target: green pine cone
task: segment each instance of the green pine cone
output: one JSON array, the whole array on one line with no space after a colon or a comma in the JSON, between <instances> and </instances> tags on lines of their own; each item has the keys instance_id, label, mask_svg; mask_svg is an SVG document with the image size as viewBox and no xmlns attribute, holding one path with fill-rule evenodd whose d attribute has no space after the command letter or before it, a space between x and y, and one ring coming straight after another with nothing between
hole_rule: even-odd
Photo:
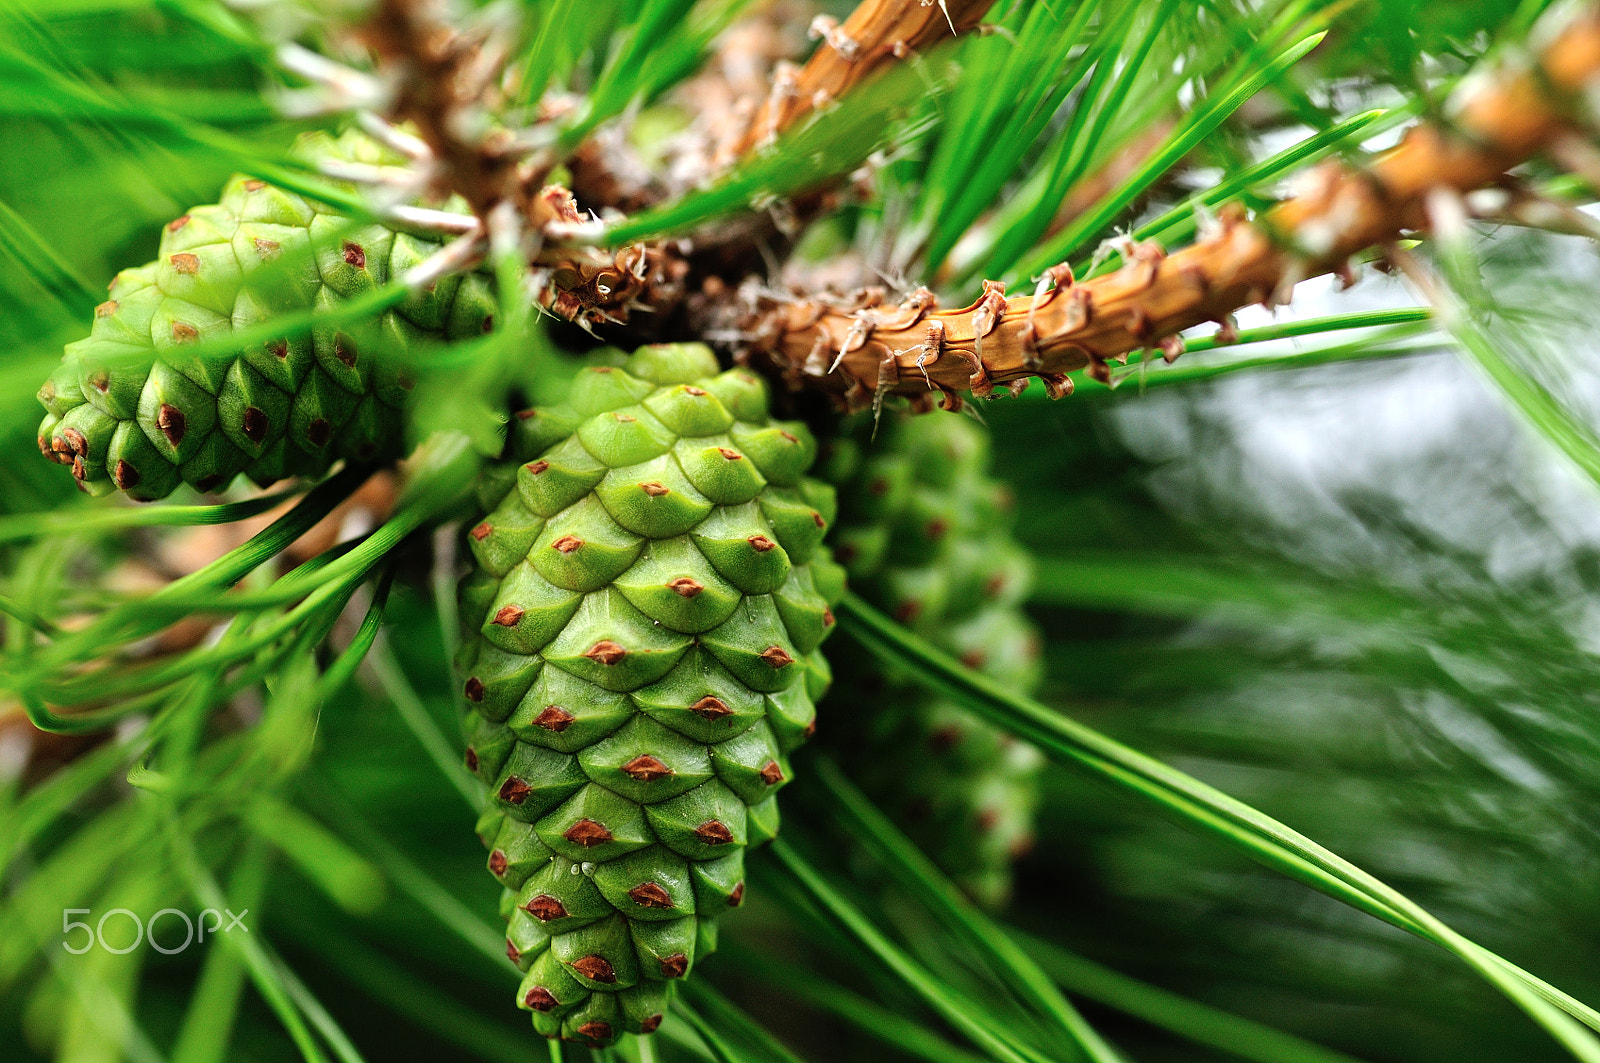
<instances>
[{"instance_id":1,"label":"green pine cone","mask_svg":"<svg viewBox=\"0 0 1600 1063\"><path fill-rule=\"evenodd\" d=\"M832 447L821 474L839 487L841 514L832 542L855 590L931 643L1011 688L1030 692L1039 683L1039 636L1021 608L1032 578L1029 557L1008 533L1009 491L989 474L988 436L977 422L939 412L916 417L884 416L875 441L840 439ZM857 654L839 659L842 680L834 701L855 700L836 714L841 726L829 730L838 754L864 788L971 897L989 906L1000 906L1010 894L1012 860L1030 845L1041 754L902 676L886 675L877 662Z\"/></svg>"},{"instance_id":2,"label":"green pine cone","mask_svg":"<svg viewBox=\"0 0 1600 1063\"><path fill-rule=\"evenodd\" d=\"M835 510L833 488L805 476L816 446L805 426L770 419L764 383L743 369L720 373L708 347L690 344L643 347L620 369L597 367L579 372L566 405L526 411L513 421L510 459L486 471L479 487L485 517L466 536L476 564L461 587L468 765L492 790L478 833L491 850L488 867L503 886L509 956L526 973L517 997L539 1033L600 1045L657 1028L676 986L716 944L716 917L743 901L744 849L772 838L778 825L775 795L791 775L788 756L813 730L814 702L829 685L829 669L818 648L830 629L844 576L821 543Z\"/></svg>"},{"instance_id":3,"label":"green pine cone","mask_svg":"<svg viewBox=\"0 0 1600 1063\"><path fill-rule=\"evenodd\" d=\"M38 432L44 456L70 467L81 488L95 495L117 488L138 501L160 500L184 481L199 490L216 490L242 472L262 486L287 476L322 474L338 458L367 461L400 456L403 439L403 410L413 383L395 357L423 343L481 334L492 323L493 293L482 275L450 276L358 327L322 327L253 345L245 351L195 355L191 347L292 314L328 309L385 284L440 248L437 240L348 220L322 204L254 178L235 176L217 204L195 208L164 227L157 261L118 273L86 339L68 344L63 363L38 392L48 412ZM321 133L302 136L295 153L310 160L336 159L385 167L400 161L358 132L333 138Z\"/></svg>"}]
</instances>

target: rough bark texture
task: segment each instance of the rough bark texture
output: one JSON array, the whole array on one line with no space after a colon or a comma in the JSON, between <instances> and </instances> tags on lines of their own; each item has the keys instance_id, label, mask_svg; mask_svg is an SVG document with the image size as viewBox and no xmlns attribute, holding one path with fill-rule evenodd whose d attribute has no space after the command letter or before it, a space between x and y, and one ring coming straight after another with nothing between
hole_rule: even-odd
<instances>
[{"instance_id":1,"label":"rough bark texture","mask_svg":"<svg viewBox=\"0 0 1600 1063\"><path fill-rule=\"evenodd\" d=\"M811 28L824 40L802 68L780 66L767 99L762 103L734 153L735 158L768 143L812 111L840 97L876 73L945 38L961 34L976 26L994 0L864 0L841 25L826 16L819 16Z\"/></svg>"},{"instance_id":2,"label":"rough bark texture","mask_svg":"<svg viewBox=\"0 0 1600 1063\"><path fill-rule=\"evenodd\" d=\"M742 336L740 356L775 369L797 386L831 390L858 408L883 392L945 395L946 405L958 404L962 390L985 396L999 383L1018 389L1037 375L1055 396L1071 391L1065 373L1086 367L1103 376L1107 361L1143 348L1161 347L1171 358L1182 349L1174 334L1256 302L1279 303L1302 278L1346 269L1351 255L1426 226L1426 199L1437 190L1467 191L1497 182L1506 171L1580 131L1578 96L1600 76L1600 9L1589 7L1565 24L1537 54L1521 65L1506 63L1466 82L1444 110L1452 124L1419 126L1365 170L1334 161L1312 173L1308 189L1251 222L1237 212L1225 214L1195 245L1169 256L1153 243L1127 249L1124 268L1077 285L1065 265L1048 272L1053 286L1033 296L1006 297L1002 285L985 281L983 294L969 307L941 311L933 294L923 289L898 306L883 306L881 292L836 299L745 290L705 309L709 329Z\"/></svg>"}]
</instances>

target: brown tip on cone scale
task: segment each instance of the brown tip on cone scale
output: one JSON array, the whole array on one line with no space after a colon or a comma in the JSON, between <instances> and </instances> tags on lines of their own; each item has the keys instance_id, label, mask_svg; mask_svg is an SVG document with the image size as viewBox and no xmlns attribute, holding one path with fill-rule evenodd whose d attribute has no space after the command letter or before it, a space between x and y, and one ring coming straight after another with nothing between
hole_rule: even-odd
<instances>
[{"instance_id":1,"label":"brown tip on cone scale","mask_svg":"<svg viewBox=\"0 0 1600 1063\"><path fill-rule=\"evenodd\" d=\"M821 512L813 511L812 515L815 525L819 528L826 528L826 521L820 513Z\"/></svg>"},{"instance_id":2,"label":"brown tip on cone scale","mask_svg":"<svg viewBox=\"0 0 1600 1063\"><path fill-rule=\"evenodd\" d=\"M200 261L198 257L189 253L180 253L169 256L169 261L173 269L180 274L193 276L198 274L200 270Z\"/></svg>"},{"instance_id":3,"label":"brown tip on cone scale","mask_svg":"<svg viewBox=\"0 0 1600 1063\"><path fill-rule=\"evenodd\" d=\"M80 431L74 428L67 428L62 430L61 436L68 446L70 453L80 457L86 457L88 452L88 446L86 438Z\"/></svg>"},{"instance_id":4,"label":"brown tip on cone scale","mask_svg":"<svg viewBox=\"0 0 1600 1063\"><path fill-rule=\"evenodd\" d=\"M727 704L717 697L708 695L702 698L690 706L690 711L703 718L709 720L719 719L730 715L733 711Z\"/></svg>"},{"instance_id":5,"label":"brown tip on cone scale","mask_svg":"<svg viewBox=\"0 0 1600 1063\"><path fill-rule=\"evenodd\" d=\"M250 179L243 182L244 189L248 192L253 192L258 191L266 186L266 182L256 179Z\"/></svg>"},{"instance_id":6,"label":"brown tip on cone scale","mask_svg":"<svg viewBox=\"0 0 1600 1063\"><path fill-rule=\"evenodd\" d=\"M728 900L729 907L736 907L741 906L745 891L745 884L742 880L735 885L729 895Z\"/></svg>"},{"instance_id":7,"label":"brown tip on cone scale","mask_svg":"<svg viewBox=\"0 0 1600 1063\"><path fill-rule=\"evenodd\" d=\"M549 466L548 462L543 460L539 460L527 464L526 467L530 474L536 476L541 474L548 470Z\"/></svg>"},{"instance_id":8,"label":"brown tip on cone scale","mask_svg":"<svg viewBox=\"0 0 1600 1063\"><path fill-rule=\"evenodd\" d=\"M125 491L135 487L140 483L141 478L136 468L124 459L119 459L113 469L113 478L118 488Z\"/></svg>"},{"instance_id":9,"label":"brown tip on cone scale","mask_svg":"<svg viewBox=\"0 0 1600 1063\"><path fill-rule=\"evenodd\" d=\"M474 748L469 745L464 752L464 762L469 771L476 772L479 765L479 759Z\"/></svg>"},{"instance_id":10,"label":"brown tip on cone scale","mask_svg":"<svg viewBox=\"0 0 1600 1063\"><path fill-rule=\"evenodd\" d=\"M186 322L174 321L171 325L171 336L174 341L180 343L186 343L193 342L198 339L199 331L195 326Z\"/></svg>"},{"instance_id":11,"label":"brown tip on cone scale","mask_svg":"<svg viewBox=\"0 0 1600 1063\"><path fill-rule=\"evenodd\" d=\"M704 397L707 393L704 389L690 385L684 385L681 390L686 394L696 397Z\"/></svg>"},{"instance_id":12,"label":"brown tip on cone scale","mask_svg":"<svg viewBox=\"0 0 1600 1063\"><path fill-rule=\"evenodd\" d=\"M612 832L603 825L591 819L585 818L578 820L562 834L566 840L586 848L593 847L613 840Z\"/></svg>"},{"instance_id":13,"label":"brown tip on cone scale","mask_svg":"<svg viewBox=\"0 0 1600 1063\"><path fill-rule=\"evenodd\" d=\"M621 766L619 770L638 781L649 782L672 776L676 773L666 764L655 757L647 754L641 754Z\"/></svg>"},{"instance_id":14,"label":"brown tip on cone scale","mask_svg":"<svg viewBox=\"0 0 1600 1063\"><path fill-rule=\"evenodd\" d=\"M509 960L515 964L519 964L521 955L520 951L508 937L506 944L506 954Z\"/></svg>"},{"instance_id":15,"label":"brown tip on cone scale","mask_svg":"<svg viewBox=\"0 0 1600 1063\"><path fill-rule=\"evenodd\" d=\"M896 621L903 623L909 622L917 616L922 610L922 602L913 599L903 602L895 609L893 616Z\"/></svg>"},{"instance_id":16,"label":"brown tip on cone scale","mask_svg":"<svg viewBox=\"0 0 1600 1063\"><path fill-rule=\"evenodd\" d=\"M659 482L653 481L639 484L639 487L648 495L652 497L660 497L669 494L669 489Z\"/></svg>"},{"instance_id":17,"label":"brown tip on cone scale","mask_svg":"<svg viewBox=\"0 0 1600 1063\"><path fill-rule=\"evenodd\" d=\"M657 1013L641 1021L640 1026L640 1032L644 1034L650 1034L655 1032L659 1027L663 1020L663 1014Z\"/></svg>"},{"instance_id":18,"label":"brown tip on cone scale","mask_svg":"<svg viewBox=\"0 0 1600 1063\"><path fill-rule=\"evenodd\" d=\"M306 435L308 439L314 446L321 447L326 445L331 437L332 427L330 422L324 418L319 417L312 420L307 427Z\"/></svg>"},{"instance_id":19,"label":"brown tip on cone scale","mask_svg":"<svg viewBox=\"0 0 1600 1063\"><path fill-rule=\"evenodd\" d=\"M357 346L353 339L344 333L337 333L334 340L334 354L338 361L347 367L354 367L358 359L359 354Z\"/></svg>"},{"instance_id":20,"label":"brown tip on cone scale","mask_svg":"<svg viewBox=\"0 0 1600 1063\"><path fill-rule=\"evenodd\" d=\"M113 315L119 309L119 303L115 300L108 300L96 305L94 312L94 316L98 319L102 319Z\"/></svg>"},{"instance_id":21,"label":"brown tip on cone scale","mask_svg":"<svg viewBox=\"0 0 1600 1063\"><path fill-rule=\"evenodd\" d=\"M638 419L634 416L615 411L611 414L615 421L619 423L633 423Z\"/></svg>"},{"instance_id":22,"label":"brown tip on cone scale","mask_svg":"<svg viewBox=\"0 0 1600 1063\"><path fill-rule=\"evenodd\" d=\"M241 429L246 438L255 443L260 443L265 439L270 427L270 423L265 412L258 408L251 406L245 409L242 416Z\"/></svg>"},{"instance_id":23,"label":"brown tip on cone scale","mask_svg":"<svg viewBox=\"0 0 1600 1063\"><path fill-rule=\"evenodd\" d=\"M99 370L90 375L88 383L98 391L103 394L109 393L110 381L109 371Z\"/></svg>"},{"instance_id":24,"label":"brown tip on cone scale","mask_svg":"<svg viewBox=\"0 0 1600 1063\"><path fill-rule=\"evenodd\" d=\"M693 832L698 839L705 844L714 845L731 844L734 840L732 833L728 827L719 821L712 819L704 822L695 828Z\"/></svg>"},{"instance_id":25,"label":"brown tip on cone scale","mask_svg":"<svg viewBox=\"0 0 1600 1063\"><path fill-rule=\"evenodd\" d=\"M749 537L747 541L752 548L758 552L764 553L770 551L776 546L775 542L765 536L757 534Z\"/></svg>"},{"instance_id":26,"label":"brown tip on cone scale","mask_svg":"<svg viewBox=\"0 0 1600 1063\"><path fill-rule=\"evenodd\" d=\"M926 537L931 540L936 541L942 538L948 530L948 522L941 518L936 518L929 521L926 527Z\"/></svg>"},{"instance_id":27,"label":"brown tip on cone scale","mask_svg":"<svg viewBox=\"0 0 1600 1063\"><path fill-rule=\"evenodd\" d=\"M974 670L982 668L987 660L987 655L980 649L973 649L962 655L961 662L967 667Z\"/></svg>"},{"instance_id":28,"label":"brown tip on cone scale","mask_svg":"<svg viewBox=\"0 0 1600 1063\"><path fill-rule=\"evenodd\" d=\"M598 663L608 666L614 665L626 657L629 652L614 642L607 640L602 640L595 643L583 656Z\"/></svg>"},{"instance_id":29,"label":"brown tip on cone scale","mask_svg":"<svg viewBox=\"0 0 1600 1063\"><path fill-rule=\"evenodd\" d=\"M559 733L567 729L576 718L575 715L556 705L552 704L546 706L534 720L535 724L552 732Z\"/></svg>"},{"instance_id":30,"label":"brown tip on cone scale","mask_svg":"<svg viewBox=\"0 0 1600 1063\"><path fill-rule=\"evenodd\" d=\"M504 874L508 866L508 857L501 849L495 849L490 854L488 861L488 867L492 874L498 877Z\"/></svg>"},{"instance_id":31,"label":"brown tip on cone scale","mask_svg":"<svg viewBox=\"0 0 1600 1063\"><path fill-rule=\"evenodd\" d=\"M720 455L725 459L729 461L735 461L740 460L744 457L740 452L728 448L718 447L717 449Z\"/></svg>"},{"instance_id":32,"label":"brown tip on cone scale","mask_svg":"<svg viewBox=\"0 0 1600 1063\"><path fill-rule=\"evenodd\" d=\"M191 221L190 215L184 214L172 220L166 227L168 232L175 233L181 230Z\"/></svg>"},{"instance_id":33,"label":"brown tip on cone scale","mask_svg":"<svg viewBox=\"0 0 1600 1063\"><path fill-rule=\"evenodd\" d=\"M469 534L474 541L481 542L493 533L493 526L487 521L483 521L472 528Z\"/></svg>"},{"instance_id":34,"label":"brown tip on cone scale","mask_svg":"<svg viewBox=\"0 0 1600 1063\"><path fill-rule=\"evenodd\" d=\"M518 805L524 802L532 791L532 787L522 778L515 776L510 776L503 782L498 791L498 797L507 803Z\"/></svg>"},{"instance_id":35,"label":"brown tip on cone scale","mask_svg":"<svg viewBox=\"0 0 1600 1063\"><path fill-rule=\"evenodd\" d=\"M541 986L532 987L525 995L524 1003L529 1009L543 1013L551 1010L557 1006L559 1002L549 990Z\"/></svg>"},{"instance_id":36,"label":"brown tip on cone scale","mask_svg":"<svg viewBox=\"0 0 1600 1063\"><path fill-rule=\"evenodd\" d=\"M546 922L556 919L567 917L569 913L562 902L556 897L546 894L541 894L534 897L522 906L525 911L542 922Z\"/></svg>"},{"instance_id":37,"label":"brown tip on cone scale","mask_svg":"<svg viewBox=\"0 0 1600 1063\"><path fill-rule=\"evenodd\" d=\"M590 954L573 962L572 969L582 976L591 980L605 984L612 984L616 982L616 977L612 964L600 955Z\"/></svg>"},{"instance_id":38,"label":"brown tip on cone scale","mask_svg":"<svg viewBox=\"0 0 1600 1063\"><path fill-rule=\"evenodd\" d=\"M159 406L156 422L158 427L171 445L175 447L179 445L184 437L186 429L186 417L177 407L164 403Z\"/></svg>"},{"instance_id":39,"label":"brown tip on cone scale","mask_svg":"<svg viewBox=\"0 0 1600 1063\"><path fill-rule=\"evenodd\" d=\"M525 614L525 610L513 604L508 604L497 611L492 621L495 625L505 627L514 627L519 623Z\"/></svg>"},{"instance_id":40,"label":"brown tip on cone scale","mask_svg":"<svg viewBox=\"0 0 1600 1063\"><path fill-rule=\"evenodd\" d=\"M794 658L780 647L774 645L769 647L759 655L759 659L775 670L779 670L794 663Z\"/></svg>"},{"instance_id":41,"label":"brown tip on cone scale","mask_svg":"<svg viewBox=\"0 0 1600 1063\"><path fill-rule=\"evenodd\" d=\"M343 246L343 257L345 262L356 269L365 269L367 260L365 250L361 245L351 241L344 241Z\"/></svg>"},{"instance_id":42,"label":"brown tip on cone scale","mask_svg":"<svg viewBox=\"0 0 1600 1063\"><path fill-rule=\"evenodd\" d=\"M591 1020L578 1027L576 1032L594 1041L601 1042L610 1040L612 1036L612 1029L609 1023L599 1020Z\"/></svg>"},{"instance_id":43,"label":"brown tip on cone scale","mask_svg":"<svg viewBox=\"0 0 1600 1063\"><path fill-rule=\"evenodd\" d=\"M975 817L976 825L981 832L986 833L993 831L1000 821L1000 814L998 810L991 808L987 808L980 811Z\"/></svg>"},{"instance_id":44,"label":"brown tip on cone scale","mask_svg":"<svg viewBox=\"0 0 1600 1063\"><path fill-rule=\"evenodd\" d=\"M784 440L792 444L800 442L799 441L798 437L785 430L780 430L780 434Z\"/></svg>"},{"instance_id":45,"label":"brown tip on cone scale","mask_svg":"<svg viewBox=\"0 0 1600 1063\"><path fill-rule=\"evenodd\" d=\"M687 956L683 953L676 953L659 960L660 969L663 977L669 979L683 977L687 973L689 964Z\"/></svg>"},{"instance_id":46,"label":"brown tip on cone scale","mask_svg":"<svg viewBox=\"0 0 1600 1063\"><path fill-rule=\"evenodd\" d=\"M759 776L767 786L772 786L784 780L784 774L779 764L774 760L770 760L760 769Z\"/></svg>"},{"instance_id":47,"label":"brown tip on cone scale","mask_svg":"<svg viewBox=\"0 0 1600 1063\"><path fill-rule=\"evenodd\" d=\"M259 257L270 260L277 257L281 249L281 245L276 241L256 236L253 240L253 245Z\"/></svg>"},{"instance_id":48,"label":"brown tip on cone scale","mask_svg":"<svg viewBox=\"0 0 1600 1063\"><path fill-rule=\"evenodd\" d=\"M551 548L568 555L585 545L583 540L574 535L569 534L561 537L551 543Z\"/></svg>"},{"instance_id":49,"label":"brown tip on cone scale","mask_svg":"<svg viewBox=\"0 0 1600 1063\"><path fill-rule=\"evenodd\" d=\"M642 907L657 909L668 908L672 906L671 897L663 887L654 882L642 883L628 891L628 896Z\"/></svg>"},{"instance_id":50,"label":"brown tip on cone scale","mask_svg":"<svg viewBox=\"0 0 1600 1063\"><path fill-rule=\"evenodd\" d=\"M266 345L268 351L274 356L282 360L287 358L289 351L289 346L286 340L278 340L274 341L269 341Z\"/></svg>"},{"instance_id":51,"label":"brown tip on cone scale","mask_svg":"<svg viewBox=\"0 0 1600 1063\"><path fill-rule=\"evenodd\" d=\"M831 609L825 607L822 617L824 627L832 627L836 622L836 618Z\"/></svg>"},{"instance_id":52,"label":"brown tip on cone scale","mask_svg":"<svg viewBox=\"0 0 1600 1063\"><path fill-rule=\"evenodd\" d=\"M464 693L467 699L474 702L481 702L485 694L485 686L477 676L472 676L467 679L464 685Z\"/></svg>"},{"instance_id":53,"label":"brown tip on cone scale","mask_svg":"<svg viewBox=\"0 0 1600 1063\"><path fill-rule=\"evenodd\" d=\"M667 582L666 587L684 598L692 598L704 591L704 585L690 577L679 577Z\"/></svg>"},{"instance_id":54,"label":"brown tip on cone scale","mask_svg":"<svg viewBox=\"0 0 1600 1063\"><path fill-rule=\"evenodd\" d=\"M806 725L802 732L802 737L808 740L814 736L817 729L817 725L814 719Z\"/></svg>"}]
</instances>

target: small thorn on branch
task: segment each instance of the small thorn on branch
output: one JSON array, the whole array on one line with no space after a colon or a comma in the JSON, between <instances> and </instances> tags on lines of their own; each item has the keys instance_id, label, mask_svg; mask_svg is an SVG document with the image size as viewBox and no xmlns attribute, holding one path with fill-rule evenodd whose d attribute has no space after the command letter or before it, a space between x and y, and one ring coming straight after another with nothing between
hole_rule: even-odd
<instances>
[{"instance_id":1,"label":"small thorn on branch","mask_svg":"<svg viewBox=\"0 0 1600 1063\"><path fill-rule=\"evenodd\" d=\"M861 45L841 29L837 19L825 14L819 14L813 20L809 29L809 35L814 39L821 39L847 62L854 62L861 56Z\"/></svg>"}]
</instances>

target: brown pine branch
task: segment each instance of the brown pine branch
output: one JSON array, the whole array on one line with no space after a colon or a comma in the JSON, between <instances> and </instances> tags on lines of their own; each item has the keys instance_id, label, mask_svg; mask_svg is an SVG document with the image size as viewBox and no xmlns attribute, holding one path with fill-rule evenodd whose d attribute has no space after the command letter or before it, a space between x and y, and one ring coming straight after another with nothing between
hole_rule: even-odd
<instances>
[{"instance_id":1,"label":"brown pine branch","mask_svg":"<svg viewBox=\"0 0 1600 1063\"><path fill-rule=\"evenodd\" d=\"M742 277L765 272L771 260L783 257L805 226L838 203L833 183L793 196L777 209L742 214L700 231L689 242L659 241L609 253L562 249L540 256L548 278L540 303L553 314L586 327L629 324L660 325L671 319L691 291L725 292ZM719 96L728 116L754 111L755 116L742 136L737 133L719 149L708 140L704 150L726 154L718 160L709 159L705 174L754 152L806 115L923 48L975 27L994 0L864 0L841 26L820 18L812 28L825 39L802 69L781 63L762 104L726 91ZM592 140L571 158L575 183L606 205L640 207L666 188L648 189ZM747 73L739 79L748 90L752 79ZM727 76L725 71L709 75L712 82ZM578 204L589 209L597 204L586 199ZM383 0L387 3L413 3L419 0Z\"/></svg>"},{"instance_id":2,"label":"brown pine branch","mask_svg":"<svg viewBox=\"0 0 1600 1063\"><path fill-rule=\"evenodd\" d=\"M823 41L803 68L788 60L799 32L793 24L801 4L772 2L727 30L700 72L681 85L680 94L698 116L693 134L682 137L670 181L647 172L621 138L603 133L583 143L566 162L572 174L572 191L586 209L612 208L633 213L709 179L775 139L819 107L835 101L893 64L976 26L994 0L864 0L842 25L823 15L812 22L811 32Z\"/></svg>"},{"instance_id":3,"label":"brown pine branch","mask_svg":"<svg viewBox=\"0 0 1600 1063\"><path fill-rule=\"evenodd\" d=\"M757 110L746 133L733 152L735 159L771 142L812 111L838 99L875 74L944 39L956 36L975 28L994 0L863 0L841 25L825 15L814 20L811 30L823 40L804 67L780 66L768 95Z\"/></svg>"},{"instance_id":4,"label":"brown pine branch","mask_svg":"<svg viewBox=\"0 0 1600 1063\"><path fill-rule=\"evenodd\" d=\"M964 390L984 397L999 383L1020 391L1030 377L1041 377L1054 397L1071 390L1065 373L1085 367L1103 377L1108 360L1157 346L1170 358L1182 351L1178 331L1210 321L1227 322L1232 311L1252 303L1281 304L1298 281L1325 273L1347 274L1352 255L1426 226L1426 199L1437 189L1464 192L1498 183L1510 168L1586 133L1583 94L1600 86L1600 5L1588 4L1565 22L1536 56L1488 69L1464 83L1446 107L1450 125L1422 124L1365 170L1332 161L1311 174L1311 188L1249 222L1240 211L1226 213L1197 244L1169 256L1153 244L1126 247L1124 268L1077 285L1065 265L1052 268L1035 295L1006 298L1002 285L988 281L979 300L959 310L939 310L933 294L923 289L899 306L881 306L882 293L869 292L850 300L757 291L750 286L701 309L705 331L734 338L741 358L769 364L796 385L841 393L848 404L859 408L885 392L928 395L936 389L954 406Z\"/></svg>"},{"instance_id":5,"label":"brown pine branch","mask_svg":"<svg viewBox=\"0 0 1600 1063\"><path fill-rule=\"evenodd\" d=\"M692 292L725 292L745 276L764 273L771 262L785 256L804 227L838 203L835 183L794 195L777 208L744 214L697 232L690 241L657 241L610 253L593 250L549 248L538 253L533 264L549 282L542 289L540 304L555 315L586 326L643 325L646 335L659 336ZM749 91L760 74L740 69L737 79L725 69L702 76L729 82L719 97L725 117L734 122L743 117L745 131L706 139L707 175L757 149L810 113L915 53L976 26L994 0L863 0L842 26L821 18L812 27L825 40L802 69L780 63L771 90L762 93L759 105ZM638 210L671 189L648 181L621 155L614 156L595 138L569 159L581 209L603 206ZM754 65L760 69L782 35L776 27L756 21L751 27L763 52ZM534 219L540 232L556 233L549 224L577 221L579 214L544 211ZM565 190L546 189L539 197L527 197L534 209L556 201ZM728 66L731 56L721 53L712 65ZM413 4L423 0L382 0L388 4ZM782 18L782 11L768 11L770 18Z\"/></svg>"}]
</instances>

